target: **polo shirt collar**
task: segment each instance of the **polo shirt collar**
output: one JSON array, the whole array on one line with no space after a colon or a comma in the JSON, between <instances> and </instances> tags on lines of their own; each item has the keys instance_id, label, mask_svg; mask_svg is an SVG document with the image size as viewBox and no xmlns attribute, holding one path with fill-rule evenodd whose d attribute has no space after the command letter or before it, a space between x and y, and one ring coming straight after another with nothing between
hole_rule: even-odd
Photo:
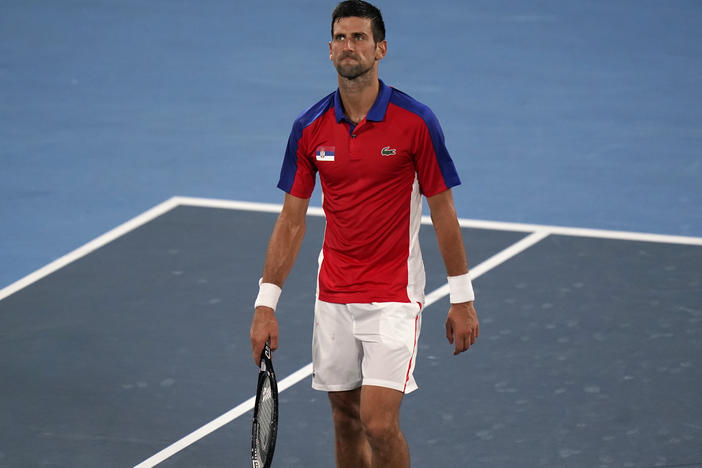
<instances>
[{"instance_id":1,"label":"polo shirt collar","mask_svg":"<svg viewBox=\"0 0 702 468\"><path fill-rule=\"evenodd\" d=\"M388 86L381 80L379 80L379 91L375 102L369 111L366 117L366 121L383 121L389 103L392 92L392 88ZM339 91L338 88L334 94L334 98L335 116L338 123L346 119L344 113Z\"/></svg>"}]
</instances>

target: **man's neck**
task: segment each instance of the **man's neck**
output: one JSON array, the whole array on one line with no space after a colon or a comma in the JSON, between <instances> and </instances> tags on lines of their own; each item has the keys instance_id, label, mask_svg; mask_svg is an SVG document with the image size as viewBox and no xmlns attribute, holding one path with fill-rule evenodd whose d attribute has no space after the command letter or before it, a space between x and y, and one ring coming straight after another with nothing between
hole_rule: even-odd
<instances>
[{"instance_id":1,"label":"man's neck","mask_svg":"<svg viewBox=\"0 0 702 468\"><path fill-rule=\"evenodd\" d=\"M353 80L349 80L340 76L338 78L340 95L343 105L346 117L356 124L365 118L375 101L379 92L379 82L377 72L373 73L372 71Z\"/></svg>"}]
</instances>

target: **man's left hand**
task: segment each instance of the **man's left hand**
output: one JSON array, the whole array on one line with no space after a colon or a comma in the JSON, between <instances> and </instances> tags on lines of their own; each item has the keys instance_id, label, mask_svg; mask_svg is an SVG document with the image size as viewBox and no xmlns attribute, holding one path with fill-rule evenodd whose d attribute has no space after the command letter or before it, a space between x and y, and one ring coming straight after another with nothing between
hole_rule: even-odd
<instances>
[{"instance_id":1,"label":"man's left hand","mask_svg":"<svg viewBox=\"0 0 702 468\"><path fill-rule=\"evenodd\" d=\"M476 341L479 335L479 324L477 314L472 301L467 303L452 304L448 313L446 324L446 336L450 344L455 344L454 355L464 352Z\"/></svg>"}]
</instances>

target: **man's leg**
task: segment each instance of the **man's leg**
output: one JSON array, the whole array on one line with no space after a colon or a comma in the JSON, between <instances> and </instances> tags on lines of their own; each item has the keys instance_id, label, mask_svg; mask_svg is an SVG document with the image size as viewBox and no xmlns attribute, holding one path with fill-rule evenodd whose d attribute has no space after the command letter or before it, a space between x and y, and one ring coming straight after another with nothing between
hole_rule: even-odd
<instances>
[{"instance_id":1,"label":"man's leg","mask_svg":"<svg viewBox=\"0 0 702 468\"><path fill-rule=\"evenodd\" d=\"M393 389L374 386L364 386L360 389L340 392L329 392L335 431L336 460L337 468L409 468L409 453L406 441L399 427L399 411L403 393Z\"/></svg>"},{"instance_id":2,"label":"man's leg","mask_svg":"<svg viewBox=\"0 0 702 468\"><path fill-rule=\"evenodd\" d=\"M382 387L366 385L362 387L360 411L362 426L371 449L371 468L409 468L410 463L408 446L399 426L399 411L404 394L398 390Z\"/></svg>"},{"instance_id":3,"label":"man's leg","mask_svg":"<svg viewBox=\"0 0 702 468\"><path fill-rule=\"evenodd\" d=\"M336 464L338 468L371 468L370 447L361 423L361 388L349 391L328 392L331 405L335 432L335 448Z\"/></svg>"}]
</instances>

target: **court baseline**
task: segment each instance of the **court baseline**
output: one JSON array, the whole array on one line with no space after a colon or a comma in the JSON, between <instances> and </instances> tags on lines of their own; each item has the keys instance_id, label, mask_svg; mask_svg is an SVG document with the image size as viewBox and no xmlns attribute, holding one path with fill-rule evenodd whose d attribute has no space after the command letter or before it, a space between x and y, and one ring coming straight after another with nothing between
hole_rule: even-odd
<instances>
[{"instance_id":1,"label":"court baseline","mask_svg":"<svg viewBox=\"0 0 702 468\"><path fill-rule=\"evenodd\" d=\"M94 251L110 242L167 212L179 206L187 206L230 209L274 213L279 213L283 205L228 200L174 196L89 242L5 287L0 290L0 301L20 290ZM545 231L551 234L560 235L665 243L702 246L702 237L694 237L605 230L504 222L467 219L459 219L460 227L523 232L537 232ZM324 216L322 207L309 207L308 216ZM429 216L422 216L422 224L432 224Z\"/></svg>"}]
</instances>

